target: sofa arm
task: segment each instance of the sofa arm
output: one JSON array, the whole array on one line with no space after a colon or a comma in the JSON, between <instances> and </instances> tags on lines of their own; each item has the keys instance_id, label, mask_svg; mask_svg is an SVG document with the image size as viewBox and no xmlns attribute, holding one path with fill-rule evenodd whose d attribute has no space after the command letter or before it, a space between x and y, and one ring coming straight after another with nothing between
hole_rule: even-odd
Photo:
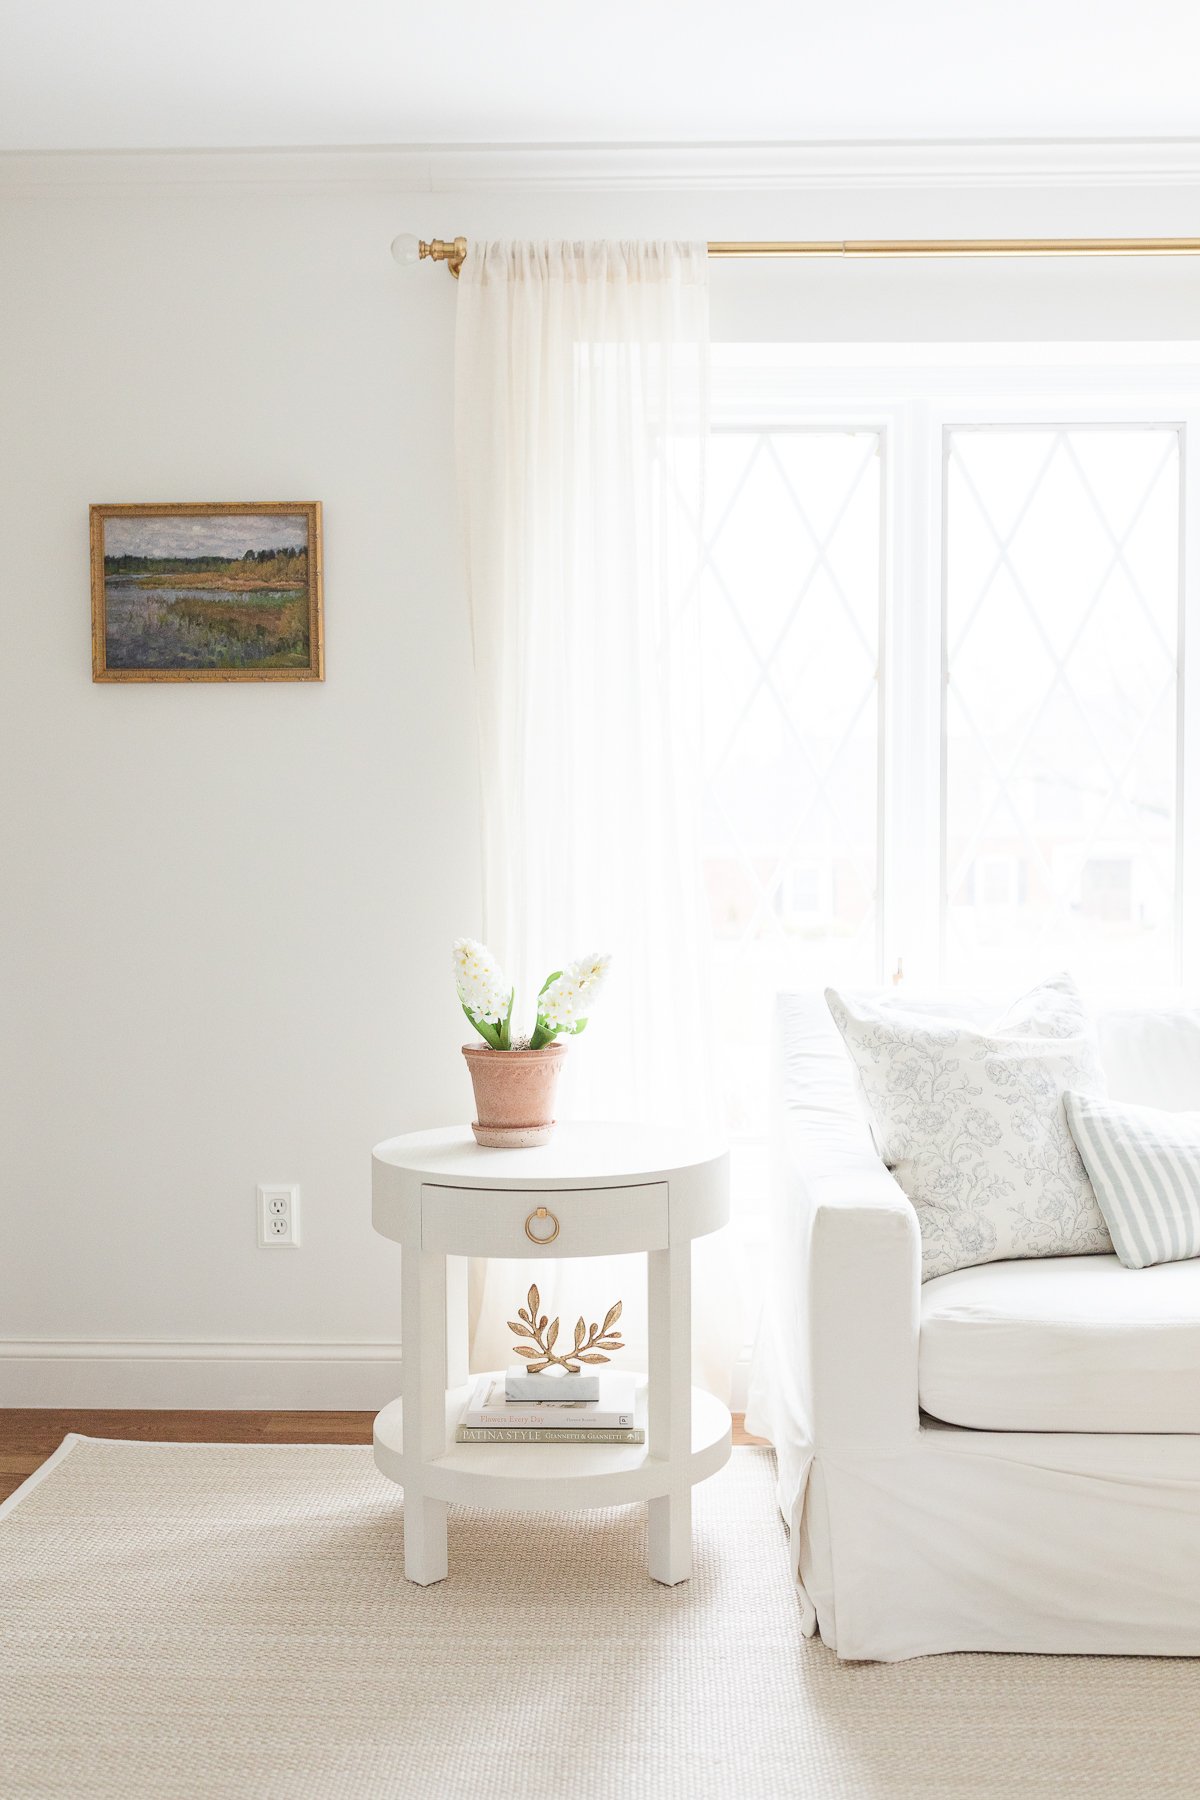
<instances>
[{"instance_id":1,"label":"sofa arm","mask_svg":"<svg viewBox=\"0 0 1200 1800\"><path fill-rule=\"evenodd\" d=\"M920 1245L917 1218L905 1195L875 1153L865 1128L857 1118L804 1119L791 1115L780 1120L775 1142L774 1351L782 1366L774 1371L782 1391L790 1389L792 1417L804 1420L815 1451L854 1447L902 1447L919 1429L918 1358L920 1312Z\"/></svg>"}]
</instances>

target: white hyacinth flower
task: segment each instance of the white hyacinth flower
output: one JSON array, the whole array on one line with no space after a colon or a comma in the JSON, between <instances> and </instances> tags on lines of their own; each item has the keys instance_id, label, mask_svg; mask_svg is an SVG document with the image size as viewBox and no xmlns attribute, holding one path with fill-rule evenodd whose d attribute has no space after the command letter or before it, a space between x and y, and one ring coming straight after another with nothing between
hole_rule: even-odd
<instances>
[{"instance_id":1,"label":"white hyacinth flower","mask_svg":"<svg viewBox=\"0 0 1200 1800\"><path fill-rule=\"evenodd\" d=\"M461 937L453 945L453 964L458 997L471 1020L493 1047L507 1047L508 1023L511 1011L513 989L490 950L479 941Z\"/></svg>"},{"instance_id":2,"label":"white hyacinth flower","mask_svg":"<svg viewBox=\"0 0 1200 1800\"><path fill-rule=\"evenodd\" d=\"M560 1032L578 1033L583 1027L602 990L611 960L610 955L596 952L583 957L570 964L546 986L538 1000L539 1034L545 1042Z\"/></svg>"}]
</instances>

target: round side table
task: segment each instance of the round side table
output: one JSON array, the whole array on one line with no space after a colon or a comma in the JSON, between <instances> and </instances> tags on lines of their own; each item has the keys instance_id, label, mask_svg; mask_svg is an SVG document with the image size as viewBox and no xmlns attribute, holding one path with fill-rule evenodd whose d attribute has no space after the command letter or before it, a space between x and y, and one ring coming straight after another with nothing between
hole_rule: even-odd
<instances>
[{"instance_id":1,"label":"round side table","mask_svg":"<svg viewBox=\"0 0 1200 1800\"><path fill-rule=\"evenodd\" d=\"M610 1123L560 1124L550 1144L523 1150L481 1148L467 1127L413 1133L378 1145L373 1154L373 1223L377 1232L402 1244L402 1396L379 1412L374 1426L374 1456L380 1471L404 1487L405 1573L422 1586L446 1577L448 1503L526 1511L604 1507L641 1501L649 1504L648 1565L652 1578L672 1586L691 1575L691 1486L720 1470L731 1453L731 1418L724 1404L691 1385L691 1241L721 1227L729 1217L729 1153L678 1129ZM644 1252L648 1261L649 1356L646 1445L457 1444L453 1432L471 1393L467 1359L466 1257L563 1258Z\"/></svg>"}]
</instances>

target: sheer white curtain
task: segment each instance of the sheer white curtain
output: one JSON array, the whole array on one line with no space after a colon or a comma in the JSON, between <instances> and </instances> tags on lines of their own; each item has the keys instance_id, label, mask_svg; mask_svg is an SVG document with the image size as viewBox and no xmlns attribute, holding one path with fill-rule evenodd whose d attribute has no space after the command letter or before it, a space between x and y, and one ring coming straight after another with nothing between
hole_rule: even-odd
<instances>
[{"instance_id":1,"label":"sheer white curtain","mask_svg":"<svg viewBox=\"0 0 1200 1800\"><path fill-rule=\"evenodd\" d=\"M611 982L585 1034L571 1041L559 1116L718 1121L706 1005L703 903L697 845L697 582L707 378L707 257L703 243L473 243L459 282L456 365L456 437L480 721L484 850L483 935L517 985L518 1009L565 959L595 948L614 952ZM550 1315L598 1317L621 1294L630 1350L644 1358L645 1290L641 1259L550 1264L489 1263L472 1272L473 1367L500 1367L513 1358L506 1322L535 1274ZM697 1329L701 1375L720 1389L733 1355L729 1307L707 1303L700 1258Z\"/></svg>"}]
</instances>

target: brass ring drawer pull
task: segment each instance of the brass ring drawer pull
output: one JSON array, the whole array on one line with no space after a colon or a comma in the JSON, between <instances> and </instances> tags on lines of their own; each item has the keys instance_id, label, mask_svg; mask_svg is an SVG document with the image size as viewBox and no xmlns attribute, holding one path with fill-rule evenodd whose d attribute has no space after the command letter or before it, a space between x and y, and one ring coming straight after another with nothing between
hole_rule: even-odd
<instances>
[{"instance_id":1,"label":"brass ring drawer pull","mask_svg":"<svg viewBox=\"0 0 1200 1800\"><path fill-rule=\"evenodd\" d=\"M541 1245L552 1243L559 1235L560 1227L559 1221L555 1215L542 1206L529 1214L525 1222L525 1234L533 1243ZM543 1235L532 1230L535 1220L549 1222L553 1228Z\"/></svg>"}]
</instances>

